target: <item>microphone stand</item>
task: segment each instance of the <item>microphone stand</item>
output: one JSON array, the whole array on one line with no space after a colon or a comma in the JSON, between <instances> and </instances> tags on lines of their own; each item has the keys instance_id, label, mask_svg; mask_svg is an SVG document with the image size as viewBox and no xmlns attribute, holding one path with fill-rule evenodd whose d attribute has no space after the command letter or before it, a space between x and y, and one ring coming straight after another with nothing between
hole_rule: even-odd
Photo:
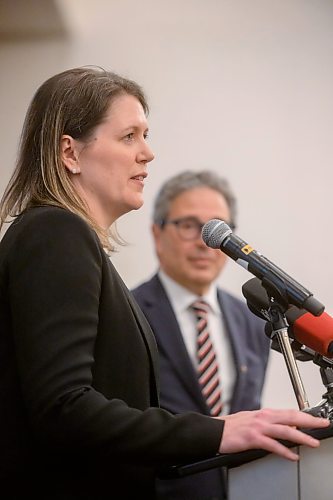
<instances>
[{"instance_id":1,"label":"microphone stand","mask_svg":"<svg viewBox=\"0 0 333 500\"><path fill-rule=\"evenodd\" d=\"M306 393L303 384L290 343L288 332L288 325L285 313L285 309L271 296L271 304L267 312L268 314L268 323L270 323L271 329L271 340L277 340L280 350L284 357L290 378L298 404L300 410L306 410L310 407ZM332 377L332 385L333 383L333 375Z\"/></svg>"},{"instance_id":2,"label":"microphone stand","mask_svg":"<svg viewBox=\"0 0 333 500\"><path fill-rule=\"evenodd\" d=\"M289 304L283 286L277 286L273 279L266 277L260 282L257 278L253 278L243 286L243 294L245 297L249 308L253 313L266 321L265 333L271 338L271 348L283 354L291 381L296 397L298 403L299 409L314 415L324 417L330 419L333 423L333 358L328 358L300 343L295 339L289 337L288 326L288 322L285 314L289 307ZM322 401L314 407L310 407L298 368L296 361L308 361L310 360L320 367L320 373L323 383L326 388L326 392L322 396Z\"/></svg>"},{"instance_id":3,"label":"microphone stand","mask_svg":"<svg viewBox=\"0 0 333 500\"><path fill-rule=\"evenodd\" d=\"M312 357L312 361L320 367L320 372L321 378L323 383L326 388L326 392L322 395L322 399L319 404L305 411L312 414L312 415L327 418L332 422L333 418L333 360L325 357L314 351L312 351ZM308 356L310 355L309 351L311 350L307 349Z\"/></svg>"},{"instance_id":4,"label":"microphone stand","mask_svg":"<svg viewBox=\"0 0 333 500\"><path fill-rule=\"evenodd\" d=\"M311 361L320 367L320 373L322 381L327 391L322 396L323 399L316 405L312 407L303 409L304 411L313 415L328 418L332 423L333 419L333 360L322 355L293 339L288 338L291 340L290 347L295 359L303 362L312 360ZM276 337L272 341L272 348L278 352L282 352L281 344Z\"/></svg>"}]
</instances>

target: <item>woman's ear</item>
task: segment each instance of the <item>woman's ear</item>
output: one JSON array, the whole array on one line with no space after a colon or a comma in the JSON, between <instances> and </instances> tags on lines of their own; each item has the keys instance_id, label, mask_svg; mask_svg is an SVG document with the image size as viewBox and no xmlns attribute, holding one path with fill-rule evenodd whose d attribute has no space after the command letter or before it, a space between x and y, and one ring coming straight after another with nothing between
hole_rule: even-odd
<instances>
[{"instance_id":1,"label":"woman's ear","mask_svg":"<svg viewBox=\"0 0 333 500\"><path fill-rule=\"evenodd\" d=\"M61 139L60 145L60 149L61 159L64 165L69 172L73 174L77 174L80 173L80 169L78 161L77 147L76 142L71 136L67 135L63 135Z\"/></svg>"}]
</instances>

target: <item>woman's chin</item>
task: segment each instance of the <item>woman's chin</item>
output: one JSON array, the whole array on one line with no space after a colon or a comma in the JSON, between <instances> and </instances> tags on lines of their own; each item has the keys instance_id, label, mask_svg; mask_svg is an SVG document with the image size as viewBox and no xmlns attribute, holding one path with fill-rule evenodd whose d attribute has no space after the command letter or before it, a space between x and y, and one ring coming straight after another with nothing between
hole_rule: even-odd
<instances>
[{"instance_id":1,"label":"woman's chin","mask_svg":"<svg viewBox=\"0 0 333 500\"><path fill-rule=\"evenodd\" d=\"M141 208L142 207L144 203L144 199L142 195L140 196L139 196L134 200L133 201L133 205L131 209L133 210L137 210Z\"/></svg>"},{"instance_id":2,"label":"woman's chin","mask_svg":"<svg viewBox=\"0 0 333 500\"><path fill-rule=\"evenodd\" d=\"M142 196L140 197L135 198L137 199L131 199L131 201L124 206L121 214L119 214L119 216L123 215L131 211L140 209L143 205L144 201Z\"/></svg>"}]
</instances>

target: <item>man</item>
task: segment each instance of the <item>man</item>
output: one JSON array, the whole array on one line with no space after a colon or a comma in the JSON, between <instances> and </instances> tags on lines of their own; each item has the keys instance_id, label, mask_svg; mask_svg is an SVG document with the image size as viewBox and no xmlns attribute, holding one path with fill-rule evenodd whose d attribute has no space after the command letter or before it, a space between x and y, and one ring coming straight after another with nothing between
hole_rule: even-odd
<instances>
[{"instance_id":1,"label":"man","mask_svg":"<svg viewBox=\"0 0 333 500\"><path fill-rule=\"evenodd\" d=\"M161 188L155 201L152 230L160 269L151 279L133 290L135 297L146 316L156 337L160 358L160 391L161 406L175 413L191 411L214 415L231 413L259 408L269 350L269 341L264 332L264 323L249 311L245 302L218 288L216 282L226 263L227 257L223 252L207 247L201 237L202 226L209 220L215 218L222 219L234 230L236 214L236 201L227 181L211 171L192 172L186 171L168 180ZM159 499L205 500L224 499L226 492L223 470L216 469L179 479L158 481Z\"/></svg>"}]
</instances>

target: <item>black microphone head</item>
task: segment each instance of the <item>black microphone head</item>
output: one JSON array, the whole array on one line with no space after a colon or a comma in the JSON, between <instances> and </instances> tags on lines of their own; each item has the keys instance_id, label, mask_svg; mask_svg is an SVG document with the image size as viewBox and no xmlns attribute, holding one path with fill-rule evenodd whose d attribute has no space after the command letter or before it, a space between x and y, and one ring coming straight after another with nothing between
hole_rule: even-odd
<instances>
[{"instance_id":1,"label":"black microphone head","mask_svg":"<svg viewBox=\"0 0 333 500\"><path fill-rule=\"evenodd\" d=\"M217 219L212 219L205 224L202 229L202 238L206 245L212 248L216 249L220 248L222 244L226 237L233 233L230 228L223 220Z\"/></svg>"},{"instance_id":2,"label":"black microphone head","mask_svg":"<svg viewBox=\"0 0 333 500\"><path fill-rule=\"evenodd\" d=\"M246 300L250 302L259 310L263 309L268 310L271 305L267 292L260 280L256 276L242 285L242 293Z\"/></svg>"},{"instance_id":3,"label":"black microphone head","mask_svg":"<svg viewBox=\"0 0 333 500\"><path fill-rule=\"evenodd\" d=\"M267 292L262 285L260 280L255 277L243 284L242 288L242 292L246 300L248 308L250 309L250 311L259 317L267 321L269 319L269 315L268 311L271 305Z\"/></svg>"}]
</instances>

